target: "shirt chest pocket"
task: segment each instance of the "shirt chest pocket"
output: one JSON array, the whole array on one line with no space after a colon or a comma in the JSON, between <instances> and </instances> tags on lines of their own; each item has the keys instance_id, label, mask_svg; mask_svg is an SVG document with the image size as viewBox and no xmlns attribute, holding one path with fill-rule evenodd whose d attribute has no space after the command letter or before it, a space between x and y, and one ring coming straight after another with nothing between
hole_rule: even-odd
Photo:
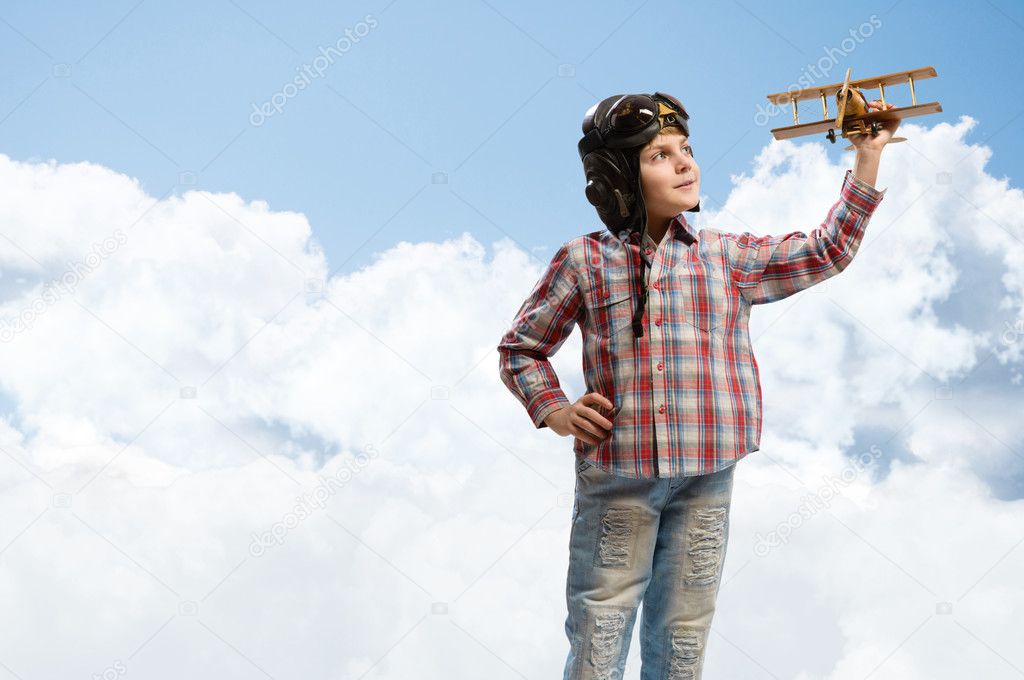
<instances>
[{"instance_id":1,"label":"shirt chest pocket","mask_svg":"<svg viewBox=\"0 0 1024 680\"><path fill-rule=\"evenodd\" d=\"M594 335L604 338L611 337L630 329L634 308L629 267L621 266L617 267L595 269L590 272L590 292L588 296L588 330Z\"/></svg>"},{"instance_id":2,"label":"shirt chest pocket","mask_svg":"<svg viewBox=\"0 0 1024 680\"><path fill-rule=\"evenodd\" d=\"M682 321L708 334L721 334L726 327L730 325L730 315L735 306L732 302L732 288L726 277L714 267L701 264L681 266L673 275L674 296Z\"/></svg>"}]
</instances>

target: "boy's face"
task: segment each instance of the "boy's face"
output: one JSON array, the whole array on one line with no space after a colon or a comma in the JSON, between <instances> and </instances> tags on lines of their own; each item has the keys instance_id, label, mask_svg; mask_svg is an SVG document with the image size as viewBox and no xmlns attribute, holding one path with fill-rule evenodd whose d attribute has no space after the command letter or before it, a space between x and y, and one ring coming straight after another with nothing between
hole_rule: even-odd
<instances>
[{"instance_id":1,"label":"boy's face","mask_svg":"<svg viewBox=\"0 0 1024 680\"><path fill-rule=\"evenodd\" d=\"M699 189L700 171L698 165L690 154L688 137L684 136L678 128L666 128L642 149L640 156L640 177L648 218L648 224L660 224L697 205L699 201Z\"/></svg>"}]
</instances>

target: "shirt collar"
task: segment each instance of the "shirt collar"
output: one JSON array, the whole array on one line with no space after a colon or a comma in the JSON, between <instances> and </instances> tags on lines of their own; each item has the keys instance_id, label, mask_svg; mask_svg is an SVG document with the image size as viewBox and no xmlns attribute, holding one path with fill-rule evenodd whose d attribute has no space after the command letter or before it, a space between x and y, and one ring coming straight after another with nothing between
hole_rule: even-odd
<instances>
[{"instance_id":1,"label":"shirt collar","mask_svg":"<svg viewBox=\"0 0 1024 680\"><path fill-rule=\"evenodd\" d=\"M687 246L696 241L696 235L693 229L686 220L684 213L681 212L672 220L666 233L666 235L681 241ZM648 233L644 233L644 245L655 249L658 244L654 243L653 239ZM636 237L637 233L633 231L633 236Z\"/></svg>"},{"instance_id":2,"label":"shirt collar","mask_svg":"<svg viewBox=\"0 0 1024 680\"><path fill-rule=\"evenodd\" d=\"M682 240L688 246L696 241L696 234L693 228L687 221L684 214L681 211L673 220L670 224L669 230L673 237Z\"/></svg>"}]
</instances>

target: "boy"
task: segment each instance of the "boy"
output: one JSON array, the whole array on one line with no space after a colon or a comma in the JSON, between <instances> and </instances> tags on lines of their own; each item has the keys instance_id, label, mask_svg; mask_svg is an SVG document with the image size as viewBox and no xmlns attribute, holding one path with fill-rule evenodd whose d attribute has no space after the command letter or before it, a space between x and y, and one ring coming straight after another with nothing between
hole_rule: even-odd
<instances>
[{"instance_id":1,"label":"boy","mask_svg":"<svg viewBox=\"0 0 1024 680\"><path fill-rule=\"evenodd\" d=\"M643 603L641 630L642 679L700 678L728 541L733 476L736 461L759 449L762 391L747 329L751 306L783 299L843 271L855 254L868 221L885 193L874 188L881 151L899 125L888 121L876 136L852 136L857 156L824 223L809 235L796 231L778 236L727 233L706 227L696 234L682 213L699 210L700 171L689 145L688 113L674 96L657 93L607 97L586 112L579 148L588 182L585 192L607 228L572 239L561 246L498 346L501 379L527 410L536 427L575 437L576 481L566 593L568 610L565 628L570 644L564 679L622 678L638 606ZM570 404L548 362L578 323L583 334L583 367L587 394Z\"/></svg>"}]
</instances>

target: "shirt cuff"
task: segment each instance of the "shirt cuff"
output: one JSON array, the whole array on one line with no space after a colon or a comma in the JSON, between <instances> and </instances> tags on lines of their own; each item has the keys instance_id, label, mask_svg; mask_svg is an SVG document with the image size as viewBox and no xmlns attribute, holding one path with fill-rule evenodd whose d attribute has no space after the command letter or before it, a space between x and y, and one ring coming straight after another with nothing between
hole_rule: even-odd
<instances>
[{"instance_id":1,"label":"shirt cuff","mask_svg":"<svg viewBox=\"0 0 1024 680\"><path fill-rule=\"evenodd\" d=\"M856 176L851 169L847 169L841 192L841 197L856 210L869 215L873 212L884 196L887 190L879 190Z\"/></svg>"},{"instance_id":2,"label":"shirt cuff","mask_svg":"<svg viewBox=\"0 0 1024 680\"><path fill-rule=\"evenodd\" d=\"M553 388L540 393L533 398L527 406L527 410L537 429L548 426L543 422L545 418L552 413L562 408L569 406L571 403L560 388Z\"/></svg>"}]
</instances>

